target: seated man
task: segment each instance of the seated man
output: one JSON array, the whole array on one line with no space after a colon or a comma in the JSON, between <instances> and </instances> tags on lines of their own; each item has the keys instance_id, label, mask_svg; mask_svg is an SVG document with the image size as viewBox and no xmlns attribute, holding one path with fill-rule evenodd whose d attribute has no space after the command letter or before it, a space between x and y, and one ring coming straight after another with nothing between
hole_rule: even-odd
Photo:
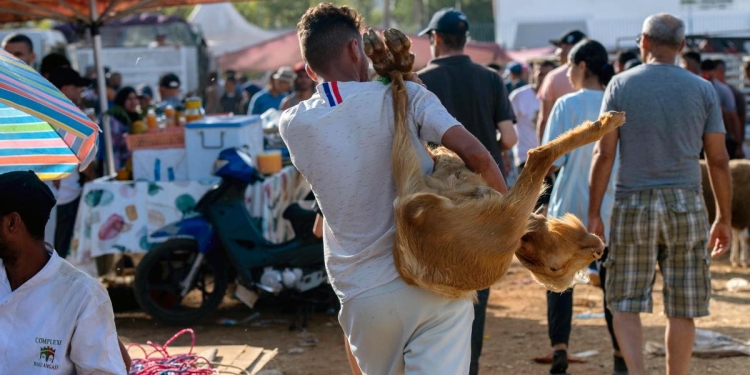
<instances>
[{"instance_id":1,"label":"seated man","mask_svg":"<svg viewBox=\"0 0 750 375\"><path fill-rule=\"evenodd\" d=\"M117 336L112 306L106 291L100 283L60 258L52 247L44 242L44 231L52 208L56 202L50 189L32 172L11 172L0 175L0 333L0 374L45 374L49 373L70 374L123 374L127 372L125 362L129 360Z\"/></svg>"}]
</instances>

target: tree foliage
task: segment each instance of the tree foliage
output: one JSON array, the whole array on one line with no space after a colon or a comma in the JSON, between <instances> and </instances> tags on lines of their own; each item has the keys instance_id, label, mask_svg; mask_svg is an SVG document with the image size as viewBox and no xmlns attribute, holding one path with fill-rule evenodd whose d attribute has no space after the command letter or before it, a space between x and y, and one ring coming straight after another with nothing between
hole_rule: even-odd
<instances>
[{"instance_id":1,"label":"tree foliage","mask_svg":"<svg viewBox=\"0 0 750 375\"><path fill-rule=\"evenodd\" d=\"M352 6L363 15L368 25L379 27L383 27L384 12L387 4L390 11L390 27L397 27L406 32L417 32L426 26L434 13L438 10L445 7L459 7L468 17L472 25L488 25L494 22L492 0L341 0L327 0L335 4ZM301 16L309 7L316 5L324 0L255 0L244 2L237 2L233 5L249 22L266 29L290 29L295 27ZM162 12L166 14L175 14L185 17L193 10L192 6L166 8Z\"/></svg>"}]
</instances>

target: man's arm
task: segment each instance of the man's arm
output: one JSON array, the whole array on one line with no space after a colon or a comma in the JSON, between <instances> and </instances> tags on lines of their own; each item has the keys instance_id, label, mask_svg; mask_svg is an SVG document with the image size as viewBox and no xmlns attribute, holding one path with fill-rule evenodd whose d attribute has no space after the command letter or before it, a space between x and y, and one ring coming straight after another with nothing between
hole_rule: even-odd
<instances>
[{"instance_id":1,"label":"man's arm","mask_svg":"<svg viewBox=\"0 0 750 375\"><path fill-rule=\"evenodd\" d=\"M540 144L542 139L549 116L554 105L554 101L550 100L540 100L540 106L539 115L537 119L537 137Z\"/></svg>"},{"instance_id":2,"label":"man's arm","mask_svg":"<svg viewBox=\"0 0 750 375\"><path fill-rule=\"evenodd\" d=\"M513 104L511 101L509 93L501 79L497 75L493 74L493 78L497 86L497 99L493 118L500 135L500 146L502 152L510 149L517 143L517 136L516 131L513 125L517 118L515 114Z\"/></svg>"},{"instance_id":3,"label":"man's arm","mask_svg":"<svg viewBox=\"0 0 750 375\"><path fill-rule=\"evenodd\" d=\"M609 183L616 155L617 145L619 138L619 130L615 130L607 134L599 141L595 145L593 153L593 157L589 180L590 195L589 199L588 218L588 231L597 235L605 241L603 222L601 216L601 208L603 199Z\"/></svg>"},{"instance_id":4,"label":"man's arm","mask_svg":"<svg viewBox=\"0 0 750 375\"><path fill-rule=\"evenodd\" d=\"M480 175L490 187L502 194L507 194L507 187L499 168L495 161L487 150L476 137L475 137L462 126L454 126L445 132L441 142L443 146L456 153L464 162L468 169Z\"/></svg>"},{"instance_id":5,"label":"man's arm","mask_svg":"<svg viewBox=\"0 0 750 375\"><path fill-rule=\"evenodd\" d=\"M121 354L122 357L125 364L126 369L126 373L129 373L132 361L126 348L120 339L118 337L118 342Z\"/></svg>"},{"instance_id":6,"label":"man's arm","mask_svg":"<svg viewBox=\"0 0 750 375\"><path fill-rule=\"evenodd\" d=\"M505 151L511 149L517 142L517 134L511 120L506 120L498 122L497 126L500 133L500 139L501 151Z\"/></svg>"},{"instance_id":7,"label":"man's arm","mask_svg":"<svg viewBox=\"0 0 750 375\"><path fill-rule=\"evenodd\" d=\"M709 178L716 204L716 217L711 229L709 243L709 247L713 247L712 254L713 257L723 254L729 250L731 241L731 204L732 194L731 177L728 164L729 158L725 145L725 137L723 133L706 133L703 137L704 148L708 171Z\"/></svg>"}]
</instances>

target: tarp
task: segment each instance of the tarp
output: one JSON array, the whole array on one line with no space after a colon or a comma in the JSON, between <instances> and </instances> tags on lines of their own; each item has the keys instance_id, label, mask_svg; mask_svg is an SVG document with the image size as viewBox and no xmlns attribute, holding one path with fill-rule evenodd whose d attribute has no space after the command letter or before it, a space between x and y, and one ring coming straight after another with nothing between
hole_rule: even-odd
<instances>
[{"instance_id":1,"label":"tarp","mask_svg":"<svg viewBox=\"0 0 750 375\"><path fill-rule=\"evenodd\" d=\"M555 51L555 47L551 46L547 47L519 50L507 50L506 53L509 58L514 61L519 62L526 62L537 59L553 55Z\"/></svg>"},{"instance_id":2,"label":"tarp","mask_svg":"<svg viewBox=\"0 0 750 375\"><path fill-rule=\"evenodd\" d=\"M218 3L216 4L200 5L195 8L188 18L189 23L199 26L212 53L218 55L252 46L278 36L280 32L263 29L248 22L236 9L231 3Z\"/></svg>"},{"instance_id":3,"label":"tarp","mask_svg":"<svg viewBox=\"0 0 750 375\"><path fill-rule=\"evenodd\" d=\"M277 37L247 48L226 54L219 58L219 64L223 70L232 69L239 71L263 71L274 70L282 66L292 66L302 60L299 45L299 40L295 31L290 31ZM482 64L493 62L505 63L509 60L504 50L497 43L481 42L468 42L464 51L475 63ZM409 35L412 42L412 51L415 55L415 69L422 69L431 59L429 38Z\"/></svg>"},{"instance_id":4,"label":"tarp","mask_svg":"<svg viewBox=\"0 0 750 375\"><path fill-rule=\"evenodd\" d=\"M65 22L73 22L80 21L86 24L91 22L91 0L0 0L0 23L17 22L40 19L53 19ZM174 6L184 6L220 2L215 0L93 0L96 6L97 14L101 15L101 21L106 22L116 17L121 17L142 12L149 9Z\"/></svg>"}]
</instances>

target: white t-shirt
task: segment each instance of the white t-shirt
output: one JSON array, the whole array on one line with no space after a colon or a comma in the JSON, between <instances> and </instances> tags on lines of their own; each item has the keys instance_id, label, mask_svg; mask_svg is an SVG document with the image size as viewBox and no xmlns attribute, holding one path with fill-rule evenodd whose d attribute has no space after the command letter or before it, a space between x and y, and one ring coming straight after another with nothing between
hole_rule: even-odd
<instances>
[{"instance_id":1,"label":"white t-shirt","mask_svg":"<svg viewBox=\"0 0 750 375\"><path fill-rule=\"evenodd\" d=\"M530 84L513 91L509 97L516 119L515 129L517 134L517 142L512 149L516 167L527 160L527 154L529 150L540 145L536 133L536 122L540 107L540 102Z\"/></svg>"},{"instance_id":2,"label":"white t-shirt","mask_svg":"<svg viewBox=\"0 0 750 375\"><path fill-rule=\"evenodd\" d=\"M79 172L76 170L67 177L60 181L60 187L57 192L57 205L62 205L70 203L80 196L82 191L82 187L79 182L80 176Z\"/></svg>"},{"instance_id":3,"label":"white t-shirt","mask_svg":"<svg viewBox=\"0 0 750 375\"><path fill-rule=\"evenodd\" d=\"M15 291L11 291L5 268L0 259L0 374L44 375L59 374L125 374L125 366L120 351L111 302L103 286L95 279L78 270L57 255L55 251L48 247L51 257L43 269Z\"/></svg>"},{"instance_id":4,"label":"white t-shirt","mask_svg":"<svg viewBox=\"0 0 750 375\"><path fill-rule=\"evenodd\" d=\"M309 99L283 113L280 122L280 132L289 149L293 163L310 184L324 217L324 236L325 260L329 278L339 298L344 302L360 293L387 283L398 277L393 261L392 249L395 235L393 203L397 195L391 169L391 158L394 124L391 87L380 82L329 82L317 85L317 92ZM444 133L450 128L460 124L441 104L436 96L421 86L407 81L407 91L409 99L409 122L413 141L421 160L424 174L432 173L433 161L423 147L423 140L440 144Z\"/></svg>"},{"instance_id":5,"label":"white t-shirt","mask_svg":"<svg viewBox=\"0 0 750 375\"><path fill-rule=\"evenodd\" d=\"M593 157L594 142L571 151L555 161L554 165L561 168L555 182L550 198L548 214L552 217L560 217L567 213L571 213L577 216L586 226L588 217L589 195L589 175ZM586 121L597 121L604 96L604 91L583 89L574 93L565 95L557 100L551 111L543 137L543 144L546 144ZM615 197L615 179L611 177L603 198L601 210L601 217L603 222L605 238L609 240L610 223ZM619 165L619 157L616 157L611 176L616 176Z\"/></svg>"}]
</instances>

